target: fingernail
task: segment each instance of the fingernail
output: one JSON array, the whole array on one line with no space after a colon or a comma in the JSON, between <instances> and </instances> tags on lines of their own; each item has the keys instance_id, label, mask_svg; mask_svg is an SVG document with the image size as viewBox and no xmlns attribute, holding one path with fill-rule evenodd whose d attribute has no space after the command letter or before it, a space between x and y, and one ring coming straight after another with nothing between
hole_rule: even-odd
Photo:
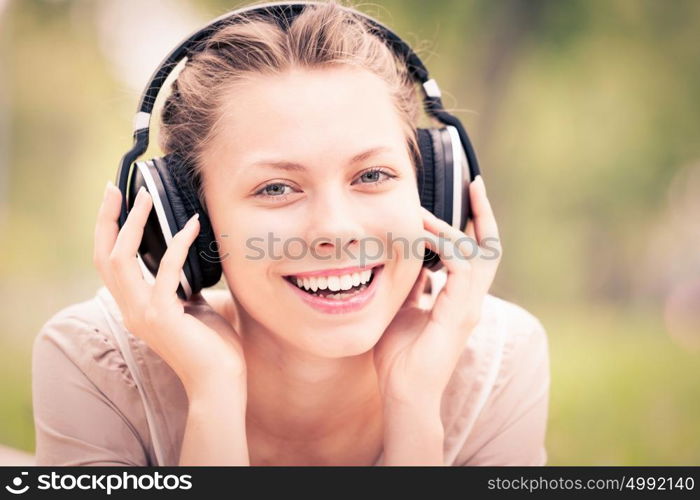
<instances>
[{"instance_id":1,"label":"fingernail","mask_svg":"<svg viewBox=\"0 0 700 500\"><path fill-rule=\"evenodd\" d=\"M192 225L194 222L194 221L199 219L199 213L195 213L187 222L186 224L188 225Z\"/></svg>"},{"instance_id":2,"label":"fingernail","mask_svg":"<svg viewBox=\"0 0 700 500\"><path fill-rule=\"evenodd\" d=\"M136 201L140 203L145 203L146 201L146 197L147 191L145 187L141 186L138 191L137 194Z\"/></svg>"},{"instance_id":3,"label":"fingernail","mask_svg":"<svg viewBox=\"0 0 700 500\"><path fill-rule=\"evenodd\" d=\"M109 189L112 184L112 180L108 180L105 186L103 194L103 198L106 198L109 192Z\"/></svg>"}]
</instances>

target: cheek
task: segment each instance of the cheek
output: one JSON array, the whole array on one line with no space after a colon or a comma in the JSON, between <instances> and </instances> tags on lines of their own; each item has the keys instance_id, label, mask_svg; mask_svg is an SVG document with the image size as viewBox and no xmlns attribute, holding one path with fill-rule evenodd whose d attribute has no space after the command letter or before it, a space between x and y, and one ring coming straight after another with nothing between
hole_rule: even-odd
<instances>
[{"instance_id":1,"label":"cheek","mask_svg":"<svg viewBox=\"0 0 700 500\"><path fill-rule=\"evenodd\" d=\"M424 244L422 243L424 231L423 227L422 216L420 212L420 204L410 204L396 205L388 207L384 210L380 219L382 228L381 229L388 247L392 253L392 258L399 258L401 262L418 258L422 256Z\"/></svg>"},{"instance_id":2,"label":"cheek","mask_svg":"<svg viewBox=\"0 0 700 500\"><path fill-rule=\"evenodd\" d=\"M229 286L241 298L267 286L264 279L266 275L264 268L267 256L256 249L265 247L259 241L260 233L255 227L252 220L239 211L233 211L220 206L216 212L217 217L212 222L218 244L219 254L224 275Z\"/></svg>"},{"instance_id":3,"label":"cheek","mask_svg":"<svg viewBox=\"0 0 700 500\"><path fill-rule=\"evenodd\" d=\"M257 265L268 258L269 243L284 237L290 232L292 225L286 218L284 214L277 214L272 212L236 210L235 214L230 213L218 219L215 229L222 254L228 254L230 259L236 262L249 261L251 265Z\"/></svg>"}]
</instances>

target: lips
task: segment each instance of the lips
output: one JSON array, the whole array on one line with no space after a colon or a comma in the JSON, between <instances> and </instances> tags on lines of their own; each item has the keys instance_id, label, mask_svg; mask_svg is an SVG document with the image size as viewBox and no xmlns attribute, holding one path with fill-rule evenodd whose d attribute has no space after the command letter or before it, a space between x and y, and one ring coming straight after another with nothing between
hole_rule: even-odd
<instances>
[{"instance_id":1,"label":"lips","mask_svg":"<svg viewBox=\"0 0 700 500\"><path fill-rule=\"evenodd\" d=\"M297 277L301 278L326 276L339 276L345 274L352 274L356 272L358 273L383 265L381 262L366 266L353 266L349 267L332 269L311 271L295 273L295 274L286 275L285 278Z\"/></svg>"},{"instance_id":2,"label":"lips","mask_svg":"<svg viewBox=\"0 0 700 500\"><path fill-rule=\"evenodd\" d=\"M361 310L370 302L379 286L383 272L384 264L371 266L371 279L365 284L354 286L347 291L341 290L335 292L327 288L323 291L319 288L315 293L311 287L307 290L301 289L296 281L298 275L285 276L285 280L293 293L305 303L317 311L328 314L348 313ZM323 280L328 278L322 276L314 279L316 285L323 284ZM303 284L313 285L312 278L305 278ZM329 298L322 295L331 295L338 296L335 294L342 294L341 298ZM331 275L332 280L340 275ZM337 283L332 283L334 288Z\"/></svg>"},{"instance_id":3,"label":"lips","mask_svg":"<svg viewBox=\"0 0 700 500\"><path fill-rule=\"evenodd\" d=\"M364 270L357 272L348 272L340 274L335 274L321 275L317 274L309 276L308 273L302 276L298 275L284 277L290 282L308 293L317 293L325 296L335 292L340 293L353 290L358 290L361 286L370 282L377 266L370 268L364 268Z\"/></svg>"}]
</instances>

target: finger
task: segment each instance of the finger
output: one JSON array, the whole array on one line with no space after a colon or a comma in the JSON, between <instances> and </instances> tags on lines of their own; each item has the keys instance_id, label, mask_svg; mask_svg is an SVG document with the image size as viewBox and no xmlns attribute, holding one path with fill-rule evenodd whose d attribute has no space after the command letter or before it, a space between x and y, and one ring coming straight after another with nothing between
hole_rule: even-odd
<instances>
[{"instance_id":1,"label":"finger","mask_svg":"<svg viewBox=\"0 0 700 500\"><path fill-rule=\"evenodd\" d=\"M483 297L487 294L493 282L502 252L500 236L496 220L486 193L486 189L482 176L478 175L470 185L470 198L474 215L473 226L479 246L477 249L479 258L472 261L472 281L470 289L470 300L481 302Z\"/></svg>"},{"instance_id":2,"label":"finger","mask_svg":"<svg viewBox=\"0 0 700 500\"><path fill-rule=\"evenodd\" d=\"M198 219L199 214L196 214L189 219L185 225L171 240L161 260L155 281L153 291L153 300L161 305L168 305L181 300L177 295L177 290L181 277L188 252L199 233L200 226ZM192 298L197 300L197 296Z\"/></svg>"},{"instance_id":3,"label":"finger","mask_svg":"<svg viewBox=\"0 0 700 500\"><path fill-rule=\"evenodd\" d=\"M425 268L421 268L418 276L416 280L403 305L405 307L420 307L421 298L424 292L426 282L428 278L428 272Z\"/></svg>"},{"instance_id":4,"label":"finger","mask_svg":"<svg viewBox=\"0 0 700 500\"><path fill-rule=\"evenodd\" d=\"M194 311L200 310L202 308L211 309L211 306L204 296L203 296L201 291L191 295L190 299L186 302L184 302L184 312L189 312L190 314ZM179 297L176 298L180 301Z\"/></svg>"},{"instance_id":5,"label":"finger","mask_svg":"<svg viewBox=\"0 0 700 500\"><path fill-rule=\"evenodd\" d=\"M432 233L453 243L447 250L458 249L463 259L467 259L472 258L475 254L475 248L479 246L475 239L466 234L433 214L425 208L421 207L423 214L424 228L428 230Z\"/></svg>"},{"instance_id":6,"label":"finger","mask_svg":"<svg viewBox=\"0 0 700 500\"><path fill-rule=\"evenodd\" d=\"M474 226L474 222L473 218L469 218L464 233L470 238L475 241L476 241L476 236Z\"/></svg>"},{"instance_id":7,"label":"finger","mask_svg":"<svg viewBox=\"0 0 700 500\"><path fill-rule=\"evenodd\" d=\"M438 254L448 273L448 282L444 289L450 301L457 301L462 300L466 305L470 287L474 286L476 291L490 287L491 277L494 273L497 261L493 259L489 260L482 259L482 250L476 241L424 209L425 219L426 235L427 239L433 242L429 247ZM457 279L450 279L450 276L457 276ZM460 235L456 241L451 239L456 237ZM460 277L467 273L467 278ZM438 233L437 237L432 233ZM440 298L436 298L436 304ZM437 246L437 250L433 249Z\"/></svg>"},{"instance_id":8,"label":"finger","mask_svg":"<svg viewBox=\"0 0 700 500\"><path fill-rule=\"evenodd\" d=\"M119 229L117 221L121 206L121 200L120 191L109 181L105 188L102 202L98 210L95 227L94 234L93 262L99 273L102 279L108 287L112 286L112 277L107 268L108 258L116 241Z\"/></svg>"},{"instance_id":9,"label":"finger","mask_svg":"<svg viewBox=\"0 0 700 500\"><path fill-rule=\"evenodd\" d=\"M460 326L466 323L465 318L471 314L470 307L475 301L472 289L472 266L469 261L457 257L442 259L447 272L447 280L435 299L430 314L430 322L417 341L417 349L429 356L433 356L437 359L444 359L450 353L459 352L468 331ZM440 248L441 243L450 244L450 242L429 233L425 237L427 246L439 255L444 255Z\"/></svg>"},{"instance_id":10,"label":"finger","mask_svg":"<svg viewBox=\"0 0 700 500\"><path fill-rule=\"evenodd\" d=\"M110 262L116 281L126 298L142 302L146 297L150 287L143 278L143 274L137 260L136 256L143 237L144 227L152 207L152 200L146 189L142 187L139 191L123 226L120 230L110 256Z\"/></svg>"},{"instance_id":11,"label":"finger","mask_svg":"<svg viewBox=\"0 0 700 500\"><path fill-rule=\"evenodd\" d=\"M500 242L499 231L493 211L487 196L485 187L482 176L478 175L474 181L470 185L470 198L472 201L477 242L483 247L485 238L489 238L489 241L495 241Z\"/></svg>"},{"instance_id":12,"label":"finger","mask_svg":"<svg viewBox=\"0 0 700 500\"><path fill-rule=\"evenodd\" d=\"M434 235L426 231L424 236L427 247L438 255L447 272L447 282L440 292L447 296L451 307L465 300L469 285L472 266L470 262L457 251L452 241L442 237ZM436 300L436 304L440 297L440 293Z\"/></svg>"}]
</instances>

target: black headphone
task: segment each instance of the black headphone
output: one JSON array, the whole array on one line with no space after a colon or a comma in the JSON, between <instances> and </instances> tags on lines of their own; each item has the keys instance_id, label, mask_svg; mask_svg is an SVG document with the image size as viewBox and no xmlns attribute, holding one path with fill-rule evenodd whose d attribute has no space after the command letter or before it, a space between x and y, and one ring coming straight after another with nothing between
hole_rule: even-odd
<instances>
[{"instance_id":1,"label":"black headphone","mask_svg":"<svg viewBox=\"0 0 700 500\"><path fill-rule=\"evenodd\" d=\"M322 5L322 2L274 2L235 10L217 18L203 28L190 35L169 53L152 76L141 98L133 125L134 146L122 157L117 175L116 184L123 194L119 223L122 228L140 186L145 186L153 199L153 208L146 223L137 256L154 277L157 273L160 262L171 239L195 213L199 213L200 232L190 249L182 271L177 293L180 298L187 300L202 289L219 283L222 272L217 243L206 211L199 201L196 188L189 179L189 167L182 157L175 153L145 161L135 161L148 148L151 113L158 93L170 73L180 61L196 52L195 47L223 27L231 23L234 16L244 15L261 15L275 20L284 29L308 5ZM446 126L438 128L416 129L417 141L422 161L418 169L418 186L421 205L446 222L463 231L472 216L469 199L469 184L480 173L475 153L465 130L459 120L443 109L440 90L435 80L429 78L427 69L409 46L389 29L367 15L347 7L341 7L367 21L372 32L391 48L407 65L411 76L423 87L425 111ZM423 265L434 270L443 267L437 254L427 249Z\"/></svg>"}]
</instances>

